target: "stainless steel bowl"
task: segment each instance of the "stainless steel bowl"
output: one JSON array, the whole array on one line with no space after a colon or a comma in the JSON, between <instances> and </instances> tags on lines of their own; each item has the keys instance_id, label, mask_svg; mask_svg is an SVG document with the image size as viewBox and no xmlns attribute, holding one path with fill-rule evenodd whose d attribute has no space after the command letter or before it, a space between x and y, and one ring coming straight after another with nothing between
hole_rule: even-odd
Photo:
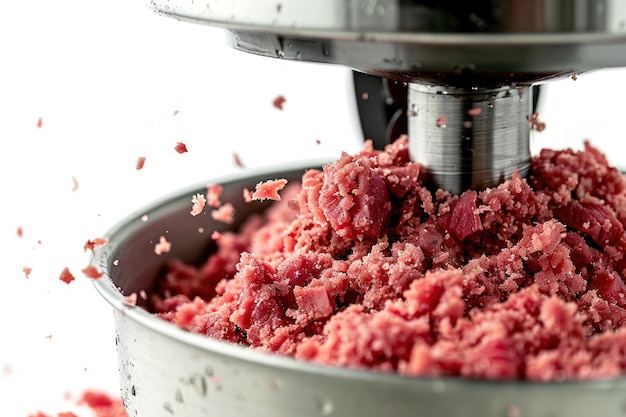
<instances>
[{"instance_id":1,"label":"stainless steel bowl","mask_svg":"<svg viewBox=\"0 0 626 417\"><path fill-rule=\"evenodd\" d=\"M129 416L156 417L246 416L288 417L351 416L366 417L393 416L430 417L434 416L531 417L626 416L626 378L594 382L532 383L471 381L452 378L409 378L396 375L323 366L265 353L192 334L154 316L143 308L140 301L137 306L126 302L124 295L151 290L154 281L168 260L179 258L187 262L201 262L213 247L209 231L233 229L247 216L267 205L245 204L242 197L243 187L252 188L259 181L276 178L299 179L306 167L292 167L276 171L249 171L242 175L210 180L224 185L223 201L231 201L237 211L237 221L231 227L211 220L209 216L190 216L190 196L205 189L205 184L188 188L137 211L111 229L105 236L110 242L97 250L91 262L105 272L105 276L95 282L95 287L113 307L122 397ZM154 245L163 234L173 243L171 253L155 256ZM143 214L150 216L147 222L140 220ZM198 234L198 227L203 227L207 232Z\"/></svg>"}]
</instances>

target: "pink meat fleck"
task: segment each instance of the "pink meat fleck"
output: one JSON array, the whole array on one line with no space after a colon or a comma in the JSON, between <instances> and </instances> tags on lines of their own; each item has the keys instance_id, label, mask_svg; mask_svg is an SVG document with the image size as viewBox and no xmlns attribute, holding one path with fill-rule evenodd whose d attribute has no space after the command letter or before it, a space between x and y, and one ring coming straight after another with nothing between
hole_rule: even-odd
<instances>
[{"instance_id":1,"label":"pink meat fleck","mask_svg":"<svg viewBox=\"0 0 626 417\"><path fill-rule=\"evenodd\" d=\"M166 236L160 236L159 241L156 245L155 243L154 250L155 254L160 255L166 253L168 253L171 249L172 244L164 237Z\"/></svg>"},{"instance_id":2,"label":"pink meat fleck","mask_svg":"<svg viewBox=\"0 0 626 417\"><path fill-rule=\"evenodd\" d=\"M141 156L139 157L138 158L136 164L136 170L140 170L143 169L144 165L145 165L146 157Z\"/></svg>"},{"instance_id":3,"label":"pink meat fleck","mask_svg":"<svg viewBox=\"0 0 626 417\"><path fill-rule=\"evenodd\" d=\"M275 108L279 110L283 110L283 106L286 101L286 99L284 96L280 95L274 99L272 103Z\"/></svg>"},{"instance_id":4,"label":"pink meat fleck","mask_svg":"<svg viewBox=\"0 0 626 417\"><path fill-rule=\"evenodd\" d=\"M18 237L23 237L23 229L22 227L18 227L16 232Z\"/></svg>"},{"instance_id":5,"label":"pink meat fleck","mask_svg":"<svg viewBox=\"0 0 626 417\"><path fill-rule=\"evenodd\" d=\"M69 268L65 267L62 271L60 275L59 279L67 284L68 284L75 280L75 279L74 275L70 272Z\"/></svg>"},{"instance_id":6,"label":"pink meat fleck","mask_svg":"<svg viewBox=\"0 0 626 417\"><path fill-rule=\"evenodd\" d=\"M133 305L136 305L137 301L137 293L134 292L134 293L124 297L126 303Z\"/></svg>"},{"instance_id":7,"label":"pink meat fleck","mask_svg":"<svg viewBox=\"0 0 626 417\"><path fill-rule=\"evenodd\" d=\"M42 117L39 117L37 121L37 125L36 123L37 128L42 128L43 124L43 120Z\"/></svg>"},{"instance_id":8,"label":"pink meat fleck","mask_svg":"<svg viewBox=\"0 0 626 417\"><path fill-rule=\"evenodd\" d=\"M114 397L102 391L90 390L86 390L81 394L80 398L76 401L76 405L83 407L90 412L93 417L128 417L120 397ZM46 414L40 411L27 416L30 417L78 417L78 415L72 412L60 412L53 414Z\"/></svg>"},{"instance_id":9,"label":"pink meat fleck","mask_svg":"<svg viewBox=\"0 0 626 417\"><path fill-rule=\"evenodd\" d=\"M84 252L90 251L93 253L96 248L101 247L107 244L108 240L104 238L97 237L97 238L87 240L83 247Z\"/></svg>"},{"instance_id":10,"label":"pink meat fleck","mask_svg":"<svg viewBox=\"0 0 626 417\"><path fill-rule=\"evenodd\" d=\"M81 271L85 277L92 279L97 279L101 278L104 274L103 272L98 269L93 265L90 264L81 270Z\"/></svg>"},{"instance_id":11,"label":"pink meat fleck","mask_svg":"<svg viewBox=\"0 0 626 417\"><path fill-rule=\"evenodd\" d=\"M546 126L545 122L540 121L538 118L538 113L534 113L530 116L529 121L531 129L540 132L544 130L545 130Z\"/></svg>"},{"instance_id":12,"label":"pink meat fleck","mask_svg":"<svg viewBox=\"0 0 626 417\"><path fill-rule=\"evenodd\" d=\"M123 405L121 397L113 397L104 392L93 390L88 390L83 392L77 404L87 406L94 413L94 417L127 417L127 414Z\"/></svg>"},{"instance_id":13,"label":"pink meat fleck","mask_svg":"<svg viewBox=\"0 0 626 417\"><path fill-rule=\"evenodd\" d=\"M215 208L220 207L221 203L220 199L223 191L223 186L216 184L209 184L207 187L207 202L209 206Z\"/></svg>"},{"instance_id":14,"label":"pink meat fleck","mask_svg":"<svg viewBox=\"0 0 626 417\"><path fill-rule=\"evenodd\" d=\"M177 151L180 155L181 154L188 152L188 150L186 144L182 142L177 142L175 147L176 153Z\"/></svg>"},{"instance_id":15,"label":"pink meat fleck","mask_svg":"<svg viewBox=\"0 0 626 417\"><path fill-rule=\"evenodd\" d=\"M264 182L260 182L256 185L255 190L252 194L251 198L258 201L269 200L279 201L282 199L278 193L280 191L285 187L288 181L285 179L278 179L276 180L269 180Z\"/></svg>"},{"instance_id":16,"label":"pink meat fleck","mask_svg":"<svg viewBox=\"0 0 626 417\"><path fill-rule=\"evenodd\" d=\"M468 115L472 116L473 117L479 116L482 112L482 108L478 107L476 107L469 110L468 111Z\"/></svg>"},{"instance_id":17,"label":"pink meat fleck","mask_svg":"<svg viewBox=\"0 0 626 417\"><path fill-rule=\"evenodd\" d=\"M197 195L192 196L191 203L192 201L192 208L190 212L191 215L194 216L201 214L204 209L206 203L206 199L204 195L200 193L195 194Z\"/></svg>"},{"instance_id":18,"label":"pink meat fleck","mask_svg":"<svg viewBox=\"0 0 626 417\"><path fill-rule=\"evenodd\" d=\"M74 192L79 189L79 184L77 178L74 176L72 176L72 192Z\"/></svg>"},{"instance_id":19,"label":"pink meat fleck","mask_svg":"<svg viewBox=\"0 0 626 417\"><path fill-rule=\"evenodd\" d=\"M211 216L214 220L230 224L234 221L235 210L233 205L231 203L227 203L216 209L211 211Z\"/></svg>"},{"instance_id":20,"label":"pink meat fleck","mask_svg":"<svg viewBox=\"0 0 626 417\"><path fill-rule=\"evenodd\" d=\"M243 190L243 196L244 202L249 203L253 201L253 194L249 189L245 188Z\"/></svg>"},{"instance_id":21,"label":"pink meat fleck","mask_svg":"<svg viewBox=\"0 0 626 417\"><path fill-rule=\"evenodd\" d=\"M441 116L438 116L436 123L437 127L442 128L448 127L447 126L447 121L445 117L440 115Z\"/></svg>"},{"instance_id":22,"label":"pink meat fleck","mask_svg":"<svg viewBox=\"0 0 626 417\"><path fill-rule=\"evenodd\" d=\"M26 278L29 278L31 273L33 269L34 268L28 267L23 267L23 269L22 270L25 275Z\"/></svg>"}]
</instances>

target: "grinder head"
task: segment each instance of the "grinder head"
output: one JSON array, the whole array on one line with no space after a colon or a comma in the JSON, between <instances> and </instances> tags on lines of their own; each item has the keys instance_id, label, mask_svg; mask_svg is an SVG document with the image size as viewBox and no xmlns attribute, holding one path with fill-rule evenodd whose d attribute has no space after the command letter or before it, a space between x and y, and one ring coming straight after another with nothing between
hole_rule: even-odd
<instances>
[{"instance_id":1,"label":"grinder head","mask_svg":"<svg viewBox=\"0 0 626 417\"><path fill-rule=\"evenodd\" d=\"M530 160L528 119L532 116L530 86L551 79L602 68L626 66L626 4L620 0L481 0L469 1L449 0L151 0L151 7L159 13L181 20L223 27L229 31L231 47L250 53L285 59L341 64L365 73L407 83L409 92L406 110L411 157L424 165L431 185L457 193L468 188L483 188L495 185L516 170L525 176Z\"/></svg>"}]
</instances>

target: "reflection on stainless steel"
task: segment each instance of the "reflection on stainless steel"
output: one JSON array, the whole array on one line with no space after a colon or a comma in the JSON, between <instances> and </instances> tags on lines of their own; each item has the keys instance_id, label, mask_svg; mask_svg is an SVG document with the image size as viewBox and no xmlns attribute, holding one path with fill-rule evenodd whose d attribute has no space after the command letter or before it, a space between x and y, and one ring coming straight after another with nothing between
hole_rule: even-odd
<instances>
[{"instance_id":1,"label":"reflection on stainless steel","mask_svg":"<svg viewBox=\"0 0 626 417\"><path fill-rule=\"evenodd\" d=\"M234 46L239 49L268 56L343 64L374 73L381 71L400 72L430 71L441 72L470 69L474 72L527 72L542 73L592 69L626 65L625 45L626 41L626 8L620 0L563 0L559 1L493 0L482 1L320 0L313 2L294 0L261 1L257 0L151 0L151 7L162 14L183 20L225 27L232 32Z\"/></svg>"},{"instance_id":2,"label":"reflection on stainless steel","mask_svg":"<svg viewBox=\"0 0 626 417\"><path fill-rule=\"evenodd\" d=\"M162 14L182 20L219 26L228 29L232 47L246 52L285 59L341 64L366 73L415 84L427 85L439 89L465 89L464 96L470 96L474 87L488 90L532 85L546 80L602 68L626 66L626 4L619 0L558 0L552 1L502 0L466 1L450 0L328 0L306 1L296 0L151 0L151 7ZM422 117L411 118L409 136L415 160L424 163L432 185L458 193L466 185L473 188L493 186L512 173L511 166L524 172L528 153L528 131L522 127L531 114L519 107L500 103L500 108L511 108L512 114L493 113L493 117L503 117L502 123L520 128L507 128L504 139L501 130L494 130L500 123L489 124L494 128L473 139L474 130L464 130L463 135L473 137L472 162L459 162L471 156L463 151L454 157L451 149L461 146L460 135L456 129L434 130L430 120ZM499 161L507 160L506 152L520 150L524 160L504 163L504 170ZM441 110L452 110L445 117L456 120L455 106L446 106ZM415 137L416 132L428 132L427 136ZM450 165L441 164L451 158L454 163ZM477 181L463 179L468 174Z\"/></svg>"},{"instance_id":3,"label":"reflection on stainless steel","mask_svg":"<svg viewBox=\"0 0 626 417\"><path fill-rule=\"evenodd\" d=\"M449 88L433 87L413 83L409 85L408 104L408 133L411 138L409 149L413 160L428 167L429 181L455 194L459 194L468 189L482 189L510 177L515 169L524 177L528 171L530 163L528 116L531 108L530 87L484 89L480 88L458 90Z\"/></svg>"},{"instance_id":4,"label":"reflection on stainless steel","mask_svg":"<svg viewBox=\"0 0 626 417\"><path fill-rule=\"evenodd\" d=\"M470 416L492 417L521 416L582 417L597 415L613 417L623 415L626 387L626 379L575 383L533 383L470 381L457 378L412 378L391 374L318 365L227 343L185 331L149 313L141 307L127 304L123 295L148 291L167 260L179 258L187 262L201 262L214 244L208 233L198 233L199 225L210 231L237 227L189 215L189 196L207 189L204 184L184 190L138 212L148 214L150 221L144 223L137 214L123 220L106 235L108 244L97 249L92 262L105 272L105 277L94 282L95 287L114 308L116 339L122 396L129 416L172 417L246 416L253 417L299 416L376 417L390 415L395 417ZM224 185L223 200L233 202L239 222L260 206L244 203L241 191L269 178L285 178L295 181L307 167L269 172L253 172L235 177L213 180ZM170 253L155 257L153 243L164 231L169 230L168 238L175 242Z\"/></svg>"}]
</instances>

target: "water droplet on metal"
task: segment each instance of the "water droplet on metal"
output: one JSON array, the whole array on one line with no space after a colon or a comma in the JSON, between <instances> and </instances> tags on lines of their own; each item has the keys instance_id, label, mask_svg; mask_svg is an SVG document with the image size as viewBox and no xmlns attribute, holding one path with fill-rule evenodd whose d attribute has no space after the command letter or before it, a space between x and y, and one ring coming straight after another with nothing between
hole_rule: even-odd
<instances>
[{"instance_id":1,"label":"water droplet on metal","mask_svg":"<svg viewBox=\"0 0 626 417\"><path fill-rule=\"evenodd\" d=\"M488 103L487 106L489 109L493 109L494 106L493 103Z\"/></svg>"},{"instance_id":2,"label":"water droplet on metal","mask_svg":"<svg viewBox=\"0 0 626 417\"><path fill-rule=\"evenodd\" d=\"M285 54L284 51L280 50L276 52L278 53L277 54L278 58L284 58Z\"/></svg>"}]
</instances>

